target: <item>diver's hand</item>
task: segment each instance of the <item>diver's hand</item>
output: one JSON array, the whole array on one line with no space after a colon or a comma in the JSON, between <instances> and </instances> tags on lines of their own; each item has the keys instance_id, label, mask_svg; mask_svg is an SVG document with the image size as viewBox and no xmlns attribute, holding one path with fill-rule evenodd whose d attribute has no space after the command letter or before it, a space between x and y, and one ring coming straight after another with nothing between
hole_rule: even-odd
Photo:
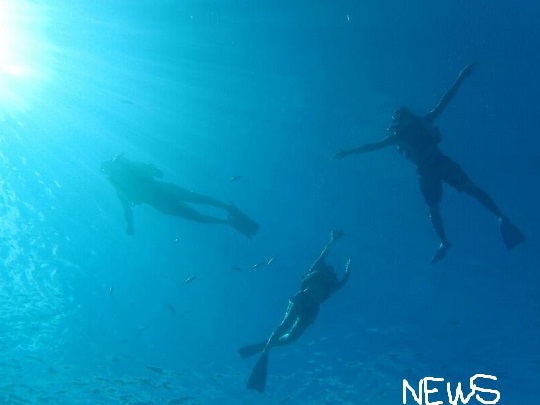
<instances>
[{"instance_id":1,"label":"diver's hand","mask_svg":"<svg viewBox=\"0 0 540 405\"><path fill-rule=\"evenodd\" d=\"M343 278L343 283L347 282L349 278L351 266L351 259L349 258L346 263L345 268L345 270Z\"/></svg>"},{"instance_id":2,"label":"diver's hand","mask_svg":"<svg viewBox=\"0 0 540 405\"><path fill-rule=\"evenodd\" d=\"M332 231L331 232L331 242L335 242L336 241L340 238L344 236L344 232L339 230L334 230Z\"/></svg>"},{"instance_id":3,"label":"diver's hand","mask_svg":"<svg viewBox=\"0 0 540 405\"><path fill-rule=\"evenodd\" d=\"M341 150L334 154L331 158L331 160L340 160L348 156L351 153L347 150Z\"/></svg>"},{"instance_id":4,"label":"diver's hand","mask_svg":"<svg viewBox=\"0 0 540 405\"><path fill-rule=\"evenodd\" d=\"M470 64L469 64L463 69L462 70L459 75L460 77L464 78L470 75L475 70L476 66L476 64L472 63Z\"/></svg>"}]
</instances>

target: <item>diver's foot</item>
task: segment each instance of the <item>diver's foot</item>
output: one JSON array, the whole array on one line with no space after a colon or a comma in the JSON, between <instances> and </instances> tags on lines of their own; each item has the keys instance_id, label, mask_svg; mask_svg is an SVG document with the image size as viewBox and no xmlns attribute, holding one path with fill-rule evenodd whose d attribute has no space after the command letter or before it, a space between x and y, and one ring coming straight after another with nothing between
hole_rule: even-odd
<instances>
[{"instance_id":1,"label":"diver's foot","mask_svg":"<svg viewBox=\"0 0 540 405\"><path fill-rule=\"evenodd\" d=\"M515 226L504 216L499 219L499 225L501 236L505 245L507 249L511 250L512 249L519 244L523 243L526 239L523 233Z\"/></svg>"},{"instance_id":2,"label":"diver's foot","mask_svg":"<svg viewBox=\"0 0 540 405\"><path fill-rule=\"evenodd\" d=\"M331 233L331 240L334 241L338 240L339 239L344 236L344 232L340 230L332 230Z\"/></svg>"},{"instance_id":3,"label":"diver's foot","mask_svg":"<svg viewBox=\"0 0 540 405\"><path fill-rule=\"evenodd\" d=\"M438 262L443 259L446 255L451 245L450 243L440 243L439 247L433 256L430 263L434 264Z\"/></svg>"},{"instance_id":4,"label":"diver's foot","mask_svg":"<svg viewBox=\"0 0 540 405\"><path fill-rule=\"evenodd\" d=\"M254 221L246 215L240 211L233 205L229 211L229 215L225 221L226 224L230 226L238 232L244 235L249 238L251 238L257 233L259 229L259 225Z\"/></svg>"}]
</instances>

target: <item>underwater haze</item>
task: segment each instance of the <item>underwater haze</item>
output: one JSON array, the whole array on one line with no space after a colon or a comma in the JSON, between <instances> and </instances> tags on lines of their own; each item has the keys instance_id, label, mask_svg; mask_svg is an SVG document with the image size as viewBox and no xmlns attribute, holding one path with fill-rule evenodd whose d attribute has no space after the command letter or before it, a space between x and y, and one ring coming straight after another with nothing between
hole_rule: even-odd
<instances>
[{"instance_id":1,"label":"underwater haze","mask_svg":"<svg viewBox=\"0 0 540 405\"><path fill-rule=\"evenodd\" d=\"M462 384L464 395L470 394L469 379L479 373L497 378L478 380L477 384L500 393L499 405L538 404L540 372L540 260L538 255L540 219L540 143L538 136L540 50L540 3L531 1L409 0L335 1L141 0L0 0L0 404L403 404L403 379L417 390L424 376L445 379L430 383L430 401L449 405L445 383ZM438 243L419 189L415 168L392 148L341 160L330 159L338 151L384 138L394 109L405 104L420 115L431 110L469 62L477 66L437 122L441 129L442 147L493 198L528 238L511 252L503 247L496 219L471 198L446 185L441 210L452 247L442 262L429 263ZM100 167L120 154L132 160L152 164L163 173L163 180L235 205L261 226L252 239L222 224L203 224L163 214L144 203L133 207L135 233L128 236L121 201ZM245 388L255 359L241 359L236 349L268 338L282 317L303 276L317 258L334 228L346 233L327 258L340 278L350 257L352 273L346 286L322 305L317 320L296 343L271 350L265 394ZM486 391L479 395L495 404L495 394ZM417 404L409 393L406 404ZM481 404L473 395L468 404Z\"/></svg>"}]
</instances>

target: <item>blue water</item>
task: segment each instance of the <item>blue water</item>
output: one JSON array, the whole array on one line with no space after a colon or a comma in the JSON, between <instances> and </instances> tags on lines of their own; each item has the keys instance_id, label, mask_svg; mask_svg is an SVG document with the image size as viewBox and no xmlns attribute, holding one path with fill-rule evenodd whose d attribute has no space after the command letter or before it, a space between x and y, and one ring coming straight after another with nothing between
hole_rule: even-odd
<instances>
[{"instance_id":1,"label":"blue water","mask_svg":"<svg viewBox=\"0 0 540 405\"><path fill-rule=\"evenodd\" d=\"M177 1L168 0L54 1L0 0L0 402L7 404L402 404L402 379L417 387L419 379L430 376L469 388L469 378L479 373L498 377L487 386L500 391L500 404L537 404L540 371L540 327L539 192L540 158L537 126L540 60L538 49L540 6L533 2L400 0L320 2ZM414 167L392 149L338 161L328 159L338 150L381 139L393 109L404 104L420 114L432 109L466 63L477 62L477 68L439 120L443 138L442 146L527 234L527 243L510 252L503 248L494 218L468 197L447 187L441 208L453 247L445 260L433 267L429 260L437 245L418 187ZM235 204L261 224L260 232L251 240L224 226L198 224L160 214L147 205L134 208L136 235L126 236L122 209L114 191L100 171L100 163L119 153L160 167L166 180ZM267 389L264 395L244 389L254 359L240 360L236 348L267 338L282 317L289 297L296 292L300 278L319 254L333 228L347 233L328 257L340 275L348 257L353 261L349 284L323 304L317 322L294 344L271 352ZM439 382L429 400L447 402L445 383ZM252 267L275 256L272 266Z\"/></svg>"}]
</instances>

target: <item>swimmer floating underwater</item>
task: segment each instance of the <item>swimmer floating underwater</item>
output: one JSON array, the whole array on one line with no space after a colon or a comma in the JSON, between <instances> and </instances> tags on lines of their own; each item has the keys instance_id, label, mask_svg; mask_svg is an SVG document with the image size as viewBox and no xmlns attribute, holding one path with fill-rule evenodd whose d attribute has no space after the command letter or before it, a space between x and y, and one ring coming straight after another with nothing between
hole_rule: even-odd
<instances>
[{"instance_id":1,"label":"swimmer floating underwater","mask_svg":"<svg viewBox=\"0 0 540 405\"><path fill-rule=\"evenodd\" d=\"M250 238L257 233L259 227L257 223L244 214L231 203L225 203L211 197L199 194L174 184L157 180L163 178L163 173L152 164L128 160L121 154L106 162L101 165L101 170L115 189L124 211L124 215L127 223L127 234L134 235L134 229L132 207L141 204L148 204L163 214L170 215L205 224L222 224L230 226L238 232ZM224 218L219 218L200 213L190 206L194 204L213 206L224 210L228 215Z\"/></svg>"},{"instance_id":2,"label":"swimmer floating underwater","mask_svg":"<svg viewBox=\"0 0 540 405\"><path fill-rule=\"evenodd\" d=\"M332 266L326 264L325 260L331 247L344 234L339 231L332 231L329 242L325 247L316 261L302 279L299 292L290 298L284 319L273 332L268 340L243 347L237 350L243 359L256 354L261 353L259 358L248 380L247 388L256 390L262 393L265 389L267 376L267 369L269 352L272 347L289 344L297 340L315 320L319 311L320 304L342 287L348 280L350 272L350 258L347 262L344 275L340 282L337 277Z\"/></svg>"},{"instance_id":3,"label":"swimmer floating underwater","mask_svg":"<svg viewBox=\"0 0 540 405\"><path fill-rule=\"evenodd\" d=\"M451 245L446 235L439 207L443 191L443 181L460 191L467 194L478 200L481 204L497 217L502 238L506 247L510 250L519 244L525 242L525 237L521 231L510 222L487 193L476 185L472 181L457 163L441 152L438 146L441 140L438 127L434 126L434 121L451 101L464 80L474 69L474 65L470 64L462 70L453 85L443 96L439 103L433 110L422 117L415 115L407 107L402 107L396 110L392 117L393 121L388 130L388 134L383 140L351 149L342 150L334 155L332 159L340 159L355 154L362 154L394 145L398 147L399 152L416 166L419 178L421 192L428 207L432 224L440 240L440 246L432 258L432 264L444 258Z\"/></svg>"}]
</instances>

